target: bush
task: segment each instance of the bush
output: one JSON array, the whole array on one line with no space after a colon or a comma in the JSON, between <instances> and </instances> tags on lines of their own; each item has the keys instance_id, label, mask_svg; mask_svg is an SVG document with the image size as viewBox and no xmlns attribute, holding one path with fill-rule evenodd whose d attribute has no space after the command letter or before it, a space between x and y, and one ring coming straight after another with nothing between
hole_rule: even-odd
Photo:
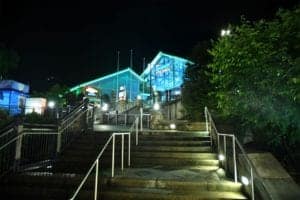
<instances>
[{"instance_id":1,"label":"bush","mask_svg":"<svg viewBox=\"0 0 300 200\"><path fill-rule=\"evenodd\" d=\"M12 116L11 118L6 110L4 110L0 109L0 129L4 127L4 126L12 121Z\"/></svg>"},{"instance_id":2,"label":"bush","mask_svg":"<svg viewBox=\"0 0 300 200\"><path fill-rule=\"evenodd\" d=\"M28 114L26 115L24 121L26 123L44 124L52 124L57 122L55 118L48 116L50 115L41 115L37 113L33 112L34 113Z\"/></svg>"}]
</instances>

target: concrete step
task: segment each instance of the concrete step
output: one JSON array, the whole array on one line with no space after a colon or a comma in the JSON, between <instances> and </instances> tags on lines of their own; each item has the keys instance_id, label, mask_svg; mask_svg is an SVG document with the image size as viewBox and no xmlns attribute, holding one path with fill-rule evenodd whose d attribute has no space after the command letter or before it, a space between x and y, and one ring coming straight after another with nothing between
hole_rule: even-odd
<instances>
[{"instance_id":1,"label":"concrete step","mask_svg":"<svg viewBox=\"0 0 300 200\"><path fill-rule=\"evenodd\" d=\"M205 131L174 131L176 130L164 131L165 130L161 131L144 130L141 132L139 132L139 136L187 136L200 137L204 137L209 136L209 133Z\"/></svg>"},{"instance_id":2,"label":"concrete step","mask_svg":"<svg viewBox=\"0 0 300 200\"><path fill-rule=\"evenodd\" d=\"M206 200L210 199L217 200L222 200L226 199L228 200L247 199L242 193L238 192L226 192L206 191L204 192L200 191L196 191L187 193L181 192L183 193L166 190L158 189L138 188L130 189L116 188L116 190L107 191L101 192L101 198L107 200L129 200L133 199L138 200Z\"/></svg>"},{"instance_id":3,"label":"concrete step","mask_svg":"<svg viewBox=\"0 0 300 200\"><path fill-rule=\"evenodd\" d=\"M209 146L197 146L199 147L191 146L145 146L141 145L136 147L135 148L134 146L133 151L137 151L142 152L140 151L147 153L152 151L153 152L200 152L198 153L205 152L211 152L211 147Z\"/></svg>"},{"instance_id":4,"label":"concrete step","mask_svg":"<svg viewBox=\"0 0 300 200\"><path fill-rule=\"evenodd\" d=\"M161 153L159 154L164 155L163 153L169 152L178 153L210 153L211 152L211 148L210 146L202 147L192 147L170 146L140 146L136 147L134 146L132 147L131 148L131 155L134 159L135 156L142 157L144 153L145 154L152 153ZM87 159L92 159L96 158L96 157L101 150L101 148L96 148L95 151L86 150L70 151L64 151L60 157L62 159L67 159L71 158L76 157ZM112 148L111 150L109 146L104 153L103 156L110 156L112 153ZM121 148L119 147L115 149L115 155L120 157L121 153ZM128 145L124 145L124 155L128 153L127 148L128 150ZM181 154L179 156L180 159Z\"/></svg>"},{"instance_id":5,"label":"concrete step","mask_svg":"<svg viewBox=\"0 0 300 200\"><path fill-rule=\"evenodd\" d=\"M147 135L143 136L139 136L139 140L144 141L159 141L157 140L164 141L210 141L210 137L208 136L200 136L184 135L180 136L164 135L158 136L160 135Z\"/></svg>"},{"instance_id":6,"label":"concrete step","mask_svg":"<svg viewBox=\"0 0 300 200\"><path fill-rule=\"evenodd\" d=\"M158 160L154 163L161 162L161 164L167 164L166 161L171 159L178 160L179 165L181 161L188 160L192 161L211 160L217 160L217 155L213 153L206 153L184 152L156 152L153 151L149 152L131 152L131 161L134 162L139 162L139 163L147 159L148 159L152 161ZM55 165L62 163L70 162L71 163L89 163L93 162L96 158L96 155L93 156L88 154L84 155L83 153L79 153L79 155L70 156L66 157L62 157ZM108 152L102 156L100 160L101 163L111 162L112 155L111 152ZM121 152L117 151L115 153L115 159L117 163L121 158ZM124 152L124 158L126 161L128 153L127 152Z\"/></svg>"},{"instance_id":7,"label":"concrete step","mask_svg":"<svg viewBox=\"0 0 300 200\"><path fill-rule=\"evenodd\" d=\"M184 159L168 158L140 158L132 161L132 166L137 167L146 167L165 166L183 166L181 167L194 165L201 166L219 166L219 161L217 160L208 159L202 160L204 159L198 160L192 160L188 158Z\"/></svg>"},{"instance_id":8,"label":"concrete step","mask_svg":"<svg viewBox=\"0 0 300 200\"><path fill-rule=\"evenodd\" d=\"M208 191L231 192L240 192L242 188L242 183L235 183L232 181L227 181L223 180L219 181L208 180L200 181L179 181L173 180L153 179L131 178L124 177L118 178L114 178L106 179L105 183L106 187L115 188L115 187L120 188L135 188L164 189L171 190L179 192Z\"/></svg>"},{"instance_id":9,"label":"concrete step","mask_svg":"<svg viewBox=\"0 0 300 200\"><path fill-rule=\"evenodd\" d=\"M184 146L182 147L189 146L210 146L210 141L191 141L171 140L170 141L166 140L155 140L147 141L149 140L140 139L139 142L139 146Z\"/></svg>"}]
</instances>

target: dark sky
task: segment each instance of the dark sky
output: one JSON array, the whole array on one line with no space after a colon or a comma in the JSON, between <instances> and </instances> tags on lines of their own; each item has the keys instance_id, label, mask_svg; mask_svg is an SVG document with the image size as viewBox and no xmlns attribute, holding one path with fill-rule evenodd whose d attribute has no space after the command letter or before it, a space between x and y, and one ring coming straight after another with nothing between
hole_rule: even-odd
<instances>
[{"instance_id":1,"label":"dark sky","mask_svg":"<svg viewBox=\"0 0 300 200\"><path fill-rule=\"evenodd\" d=\"M71 86L116 71L116 51L120 50L121 62L121 68L126 68L129 64L130 49L133 49L133 57L134 69L140 73L142 68L142 60L145 56L147 63L155 56L158 51L162 51L184 57L188 57L194 45L199 41L213 39L217 37L221 29L229 23L238 23L241 15L251 20L256 20L262 18L271 19L279 7L286 8L292 8L299 1L287 0L242 0L238 1L222 0L197 0L193 1L187 0L178 1L174 0L145 0L129 1L123 0L117 1L109 0L87 1L89 0L75 1L18 0L0 0L0 43L17 51L22 58L18 68L10 74L10 78L31 84L31 90L42 90L56 82ZM53 76L53 80L47 81L47 78Z\"/></svg>"}]
</instances>

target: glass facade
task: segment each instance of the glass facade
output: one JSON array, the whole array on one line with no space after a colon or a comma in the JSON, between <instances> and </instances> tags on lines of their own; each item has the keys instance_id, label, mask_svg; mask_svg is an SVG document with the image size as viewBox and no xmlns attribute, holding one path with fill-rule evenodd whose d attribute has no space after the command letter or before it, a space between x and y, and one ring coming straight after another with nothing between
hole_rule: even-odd
<instances>
[{"instance_id":1,"label":"glass facade","mask_svg":"<svg viewBox=\"0 0 300 200\"><path fill-rule=\"evenodd\" d=\"M152 87L153 91L164 92L170 90L175 90L179 88L180 88L183 83L183 75L188 63L192 63L191 62L185 59L175 56L170 55L160 52L153 60L150 64L149 62L147 69L142 73L141 77L145 79L147 86L148 87Z\"/></svg>"},{"instance_id":2,"label":"glass facade","mask_svg":"<svg viewBox=\"0 0 300 200\"><path fill-rule=\"evenodd\" d=\"M140 86L143 80L142 78L131 69L127 67L127 69L105 76L99 78L79 85L72 88L71 87L71 91L75 91L80 92L83 87L89 86L94 87L100 90L101 95L108 95L111 100L112 101L117 100L116 93L118 87L119 93L121 88L123 94L125 89L125 92L126 100L130 102L135 101L140 92Z\"/></svg>"},{"instance_id":3,"label":"glass facade","mask_svg":"<svg viewBox=\"0 0 300 200\"><path fill-rule=\"evenodd\" d=\"M5 80L0 82L0 109L3 109L8 111L10 115L15 115L20 114L24 112L26 99L28 97L29 87L29 86L23 84L15 81L9 80Z\"/></svg>"},{"instance_id":4,"label":"glass facade","mask_svg":"<svg viewBox=\"0 0 300 200\"><path fill-rule=\"evenodd\" d=\"M180 96L184 73L187 66L187 64L192 64L192 62L183 58L159 52L153 60L149 63L147 67L141 75L136 74L130 67L116 73L110 74L88 82L79 85L72 88L70 90L80 92L84 88L88 86L94 87L100 90L101 96L105 95L109 96L111 102L116 102L116 100L124 99L128 102L135 102L140 94L144 100L149 100L154 98L154 96L159 96L160 101L167 101L171 99L175 96ZM154 92L154 94L150 93Z\"/></svg>"}]
</instances>

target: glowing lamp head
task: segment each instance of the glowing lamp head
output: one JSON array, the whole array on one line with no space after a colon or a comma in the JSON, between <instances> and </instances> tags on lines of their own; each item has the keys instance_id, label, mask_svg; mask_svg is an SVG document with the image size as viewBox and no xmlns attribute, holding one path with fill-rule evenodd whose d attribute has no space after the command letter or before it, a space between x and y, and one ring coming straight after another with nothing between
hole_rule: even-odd
<instances>
[{"instance_id":1,"label":"glowing lamp head","mask_svg":"<svg viewBox=\"0 0 300 200\"><path fill-rule=\"evenodd\" d=\"M53 108L55 107L55 102L53 101L49 101L48 103L48 107L52 109Z\"/></svg>"},{"instance_id":2,"label":"glowing lamp head","mask_svg":"<svg viewBox=\"0 0 300 200\"><path fill-rule=\"evenodd\" d=\"M137 99L140 100L142 99L141 95L137 95Z\"/></svg>"},{"instance_id":3,"label":"glowing lamp head","mask_svg":"<svg viewBox=\"0 0 300 200\"><path fill-rule=\"evenodd\" d=\"M170 125L170 129L172 129L172 130L176 129L176 124L172 123Z\"/></svg>"},{"instance_id":4,"label":"glowing lamp head","mask_svg":"<svg viewBox=\"0 0 300 200\"><path fill-rule=\"evenodd\" d=\"M249 185L249 179L247 177L243 176L241 176L241 181L245 186Z\"/></svg>"},{"instance_id":5,"label":"glowing lamp head","mask_svg":"<svg viewBox=\"0 0 300 200\"><path fill-rule=\"evenodd\" d=\"M159 103L154 103L153 109L157 111L161 108L160 107Z\"/></svg>"},{"instance_id":6,"label":"glowing lamp head","mask_svg":"<svg viewBox=\"0 0 300 200\"><path fill-rule=\"evenodd\" d=\"M102 111L108 111L108 104L104 103L102 107Z\"/></svg>"},{"instance_id":7,"label":"glowing lamp head","mask_svg":"<svg viewBox=\"0 0 300 200\"><path fill-rule=\"evenodd\" d=\"M220 154L219 153L218 158L220 161L224 161L225 160L225 156L222 154Z\"/></svg>"}]
</instances>

